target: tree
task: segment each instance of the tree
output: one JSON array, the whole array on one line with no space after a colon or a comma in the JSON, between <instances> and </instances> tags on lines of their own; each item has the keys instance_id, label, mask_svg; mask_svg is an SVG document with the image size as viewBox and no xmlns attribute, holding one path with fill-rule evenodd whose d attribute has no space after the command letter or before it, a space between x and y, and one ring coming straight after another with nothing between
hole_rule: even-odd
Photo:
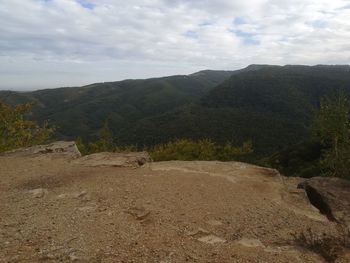
<instances>
[{"instance_id":1,"label":"tree","mask_svg":"<svg viewBox=\"0 0 350 263\"><path fill-rule=\"evenodd\" d=\"M320 162L325 174L325 175L349 178L350 164L350 138L349 103L346 94L340 92L338 96L322 98L319 111L315 115L313 123L313 133L325 148L322 154Z\"/></svg>"},{"instance_id":2,"label":"tree","mask_svg":"<svg viewBox=\"0 0 350 263\"><path fill-rule=\"evenodd\" d=\"M94 143L90 143L89 146L89 151L90 153L99 152L110 152L115 151L116 146L115 145L113 139L113 134L108 125L108 124L107 120L104 124L104 125L100 131L99 130L99 135L98 139Z\"/></svg>"},{"instance_id":3,"label":"tree","mask_svg":"<svg viewBox=\"0 0 350 263\"><path fill-rule=\"evenodd\" d=\"M88 149L86 145L84 143L81 137L79 137L75 139L75 143L79 150L82 155L84 155L88 154Z\"/></svg>"},{"instance_id":4,"label":"tree","mask_svg":"<svg viewBox=\"0 0 350 263\"><path fill-rule=\"evenodd\" d=\"M0 101L0 152L2 152L21 147L26 147L47 142L50 138L54 131L54 129L49 127L47 122L41 125L40 125L34 121L27 120L26 117L29 113L33 105L31 103L19 104L14 107L12 107Z\"/></svg>"}]
</instances>

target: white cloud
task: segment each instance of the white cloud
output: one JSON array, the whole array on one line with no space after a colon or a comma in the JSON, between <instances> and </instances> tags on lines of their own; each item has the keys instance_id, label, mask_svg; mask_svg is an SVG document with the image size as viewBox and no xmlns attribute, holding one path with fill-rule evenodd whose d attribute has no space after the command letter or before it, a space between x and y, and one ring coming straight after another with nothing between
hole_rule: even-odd
<instances>
[{"instance_id":1,"label":"white cloud","mask_svg":"<svg viewBox=\"0 0 350 263\"><path fill-rule=\"evenodd\" d=\"M148 77L190 72L206 68L217 69L235 69L253 63L286 64L312 64L325 63L348 64L350 59L350 1L340 0L244 0L127 0L0 0L0 89L13 88L38 88L86 84L90 82L116 80L124 78Z\"/></svg>"}]
</instances>

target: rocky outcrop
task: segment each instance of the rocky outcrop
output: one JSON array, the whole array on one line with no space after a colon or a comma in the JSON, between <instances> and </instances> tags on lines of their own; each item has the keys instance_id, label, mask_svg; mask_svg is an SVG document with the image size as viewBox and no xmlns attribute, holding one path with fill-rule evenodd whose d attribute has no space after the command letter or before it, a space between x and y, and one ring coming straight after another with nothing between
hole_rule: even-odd
<instances>
[{"instance_id":1,"label":"rocky outcrop","mask_svg":"<svg viewBox=\"0 0 350 263\"><path fill-rule=\"evenodd\" d=\"M301 188L305 190L310 201L313 205L319 209L321 213L325 214L329 220L334 221L345 224L346 226L350 227L350 181L345 180L337 178L314 177L303 182L298 185L298 188Z\"/></svg>"},{"instance_id":2,"label":"rocky outcrop","mask_svg":"<svg viewBox=\"0 0 350 263\"><path fill-rule=\"evenodd\" d=\"M74 141L68 142L62 141L58 141L50 144L44 145L39 145L25 148L21 148L6 152L0 155L5 156L28 156L42 154L58 154L63 156L72 158L76 158L81 156L81 154Z\"/></svg>"},{"instance_id":3,"label":"rocky outcrop","mask_svg":"<svg viewBox=\"0 0 350 263\"><path fill-rule=\"evenodd\" d=\"M1 154L0 156L19 157L29 156L44 155L53 156L51 155L67 157L70 159L75 159L74 163L92 167L108 166L115 167L129 167L136 168L141 166L144 164L153 161L147 152L114 153L110 152L105 152L97 153L81 157L81 153L74 142L57 141L53 143L45 145L39 145L25 148L21 148L6 152Z\"/></svg>"},{"instance_id":4,"label":"rocky outcrop","mask_svg":"<svg viewBox=\"0 0 350 263\"><path fill-rule=\"evenodd\" d=\"M0 262L188 262L277 262L281 263L300 262L318 263L325 262L308 244L327 245L323 240L342 240L343 235L338 224L327 220L324 216L319 220L319 211L310 205L307 200L297 199L289 189L296 190L297 184L305 179L286 178L262 167L237 162L175 161L147 164L138 169L130 168L90 167L89 165L106 165L106 161L102 156L110 158L107 165L116 164L115 156L129 156L136 166L148 155L144 153L133 153L127 154L103 153L71 160L67 158L46 158L47 154L32 157L0 157ZM310 241L319 241L318 235L322 243L309 243L309 239L300 244L293 240L308 230L312 231ZM339 249L337 263L350 262ZM84 160L84 166L75 163ZM296 193L304 194L304 190L300 189ZM96 156L102 158L97 163ZM328 249L333 252L334 245Z\"/></svg>"},{"instance_id":5,"label":"rocky outcrop","mask_svg":"<svg viewBox=\"0 0 350 263\"><path fill-rule=\"evenodd\" d=\"M75 163L85 165L83 166L99 167L103 166L120 167L132 167L136 168L141 166L147 163L152 161L151 158L147 152L139 152L121 153L101 152L103 153L98 153L85 156L76 160Z\"/></svg>"}]
</instances>

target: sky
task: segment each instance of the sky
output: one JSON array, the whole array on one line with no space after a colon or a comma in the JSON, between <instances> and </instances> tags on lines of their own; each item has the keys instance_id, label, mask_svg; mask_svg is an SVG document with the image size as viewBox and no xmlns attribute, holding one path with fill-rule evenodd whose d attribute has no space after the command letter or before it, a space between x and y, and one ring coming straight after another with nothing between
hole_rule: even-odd
<instances>
[{"instance_id":1,"label":"sky","mask_svg":"<svg viewBox=\"0 0 350 263\"><path fill-rule=\"evenodd\" d=\"M143 78L192 73L204 69L219 69L232 70L245 67L250 64L303 64L307 65L322 64L350 64L350 0L0 0L0 90L29 90L67 86L78 86L97 82L114 81L130 78Z\"/></svg>"}]
</instances>

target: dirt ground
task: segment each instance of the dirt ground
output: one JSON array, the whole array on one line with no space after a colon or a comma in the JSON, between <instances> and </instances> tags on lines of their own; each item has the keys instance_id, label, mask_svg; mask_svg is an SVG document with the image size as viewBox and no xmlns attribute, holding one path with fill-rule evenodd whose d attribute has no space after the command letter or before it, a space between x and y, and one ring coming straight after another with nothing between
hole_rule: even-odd
<instances>
[{"instance_id":1,"label":"dirt ground","mask_svg":"<svg viewBox=\"0 0 350 263\"><path fill-rule=\"evenodd\" d=\"M292 234L311 229L316 233L337 234L337 224L329 221L308 203L302 190L296 189L299 179L287 179L272 170L236 162L225 163L215 162L183 162L179 161L152 163L137 169L108 167L86 167L63 158L44 156L36 157L0 157L0 262L188 262L325 262L319 255L294 245ZM345 256L339 258L337 262L348 262Z\"/></svg>"}]
</instances>

